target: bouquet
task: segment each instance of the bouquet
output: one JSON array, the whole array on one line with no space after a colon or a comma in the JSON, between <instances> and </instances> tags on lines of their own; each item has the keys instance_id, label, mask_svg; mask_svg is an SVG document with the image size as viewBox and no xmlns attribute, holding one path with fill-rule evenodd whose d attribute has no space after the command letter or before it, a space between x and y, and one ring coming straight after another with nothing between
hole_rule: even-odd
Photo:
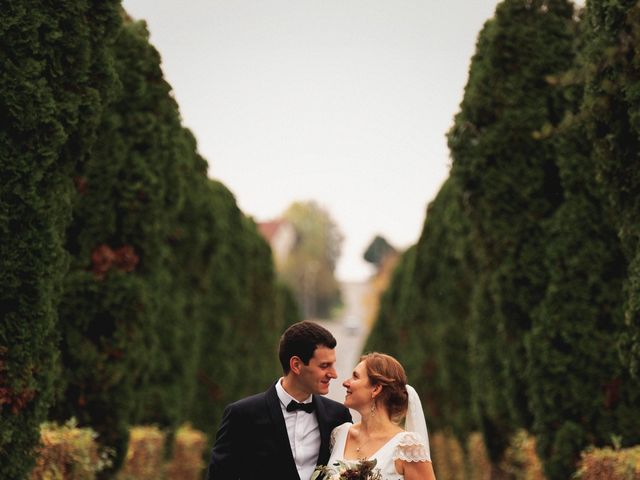
<instances>
[{"instance_id":1,"label":"bouquet","mask_svg":"<svg viewBox=\"0 0 640 480\"><path fill-rule=\"evenodd\" d=\"M382 480L382 476L379 468L375 468L377 462L376 458L371 460L362 460L356 463L350 462L338 461L331 466L318 466L314 471L310 480L316 480L320 479L329 480Z\"/></svg>"}]
</instances>

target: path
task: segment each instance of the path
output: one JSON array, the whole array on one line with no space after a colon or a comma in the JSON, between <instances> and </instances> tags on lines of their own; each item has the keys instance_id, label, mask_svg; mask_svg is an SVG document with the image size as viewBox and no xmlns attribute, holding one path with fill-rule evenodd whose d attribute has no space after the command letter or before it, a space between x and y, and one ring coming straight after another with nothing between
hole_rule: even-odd
<instances>
[{"instance_id":1,"label":"path","mask_svg":"<svg viewBox=\"0 0 640 480\"><path fill-rule=\"evenodd\" d=\"M363 297L370 287L367 283L346 282L341 284L343 299L345 306L342 315L334 320L316 320L330 331L337 340L336 355L336 367L338 378L331 382L328 397L339 402L344 402L345 390L341 383L349 377L361 354L368 332L364 319ZM351 411L355 421L357 421L357 413Z\"/></svg>"}]
</instances>

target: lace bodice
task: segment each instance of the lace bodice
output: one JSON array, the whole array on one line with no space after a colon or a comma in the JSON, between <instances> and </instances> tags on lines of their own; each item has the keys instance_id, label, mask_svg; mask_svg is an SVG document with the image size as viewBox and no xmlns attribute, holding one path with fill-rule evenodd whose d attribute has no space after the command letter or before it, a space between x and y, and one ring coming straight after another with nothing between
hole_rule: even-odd
<instances>
[{"instance_id":1,"label":"lace bodice","mask_svg":"<svg viewBox=\"0 0 640 480\"><path fill-rule=\"evenodd\" d=\"M392 438L376 452L371 455L369 459L375 458L382 474L383 480L397 480L405 478L396 471L395 464L396 459L410 462L427 461L431 461L428 440L423 440L417 433L404 431L397 434ZM337 460L344 461L349 464L356 464L359 460L344 460L344 452L347 438L351 423L344 423L333 430L331 434L331 454L328 465L333 465Z\"/></svg>"}]
</instances>

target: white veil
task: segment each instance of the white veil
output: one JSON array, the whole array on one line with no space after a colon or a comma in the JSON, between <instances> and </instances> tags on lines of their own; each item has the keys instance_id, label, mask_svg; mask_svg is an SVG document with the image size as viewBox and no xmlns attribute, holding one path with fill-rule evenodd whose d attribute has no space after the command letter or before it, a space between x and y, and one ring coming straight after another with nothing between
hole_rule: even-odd
<instances>
[{"instance_id":1,"label":"white veil","mask_svg":"<svg viewBox=\"0 0 640 480\"><path fill-rule=\"evenodd\" d=\"M418 395L414 388L407 383L406 388L408 395L408 408L405 420L405 430L407 431L414 432L421 436L425 443L427 452L430 456L429 440L426 422L422 406Z\"/></svg>"}]
</instances>

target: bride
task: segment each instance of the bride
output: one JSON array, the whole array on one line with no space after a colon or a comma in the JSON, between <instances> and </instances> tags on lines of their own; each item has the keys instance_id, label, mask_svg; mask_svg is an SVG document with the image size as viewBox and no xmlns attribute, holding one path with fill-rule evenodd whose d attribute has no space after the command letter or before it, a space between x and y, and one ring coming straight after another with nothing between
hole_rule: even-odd
<instances>
[{"instance_id":1,"label":"bride","mask_svg":"<svg viewBox=\"0 0 640 480\"><path fill-rule=\"evenodd\" d=\"M331 435L332 451L328 464L329 468L339 460L347 465L355 466L360 460L376 460L382 480L436 480L431 461L427 430L420 401L414 389L408 385L404 368L396 359L388 355L379 353L371 353L361 357L350 378L344 381L343 386L347 389L344 405L359 412L362 420L357 424L345 423L335 428ZM400 422L405 417L405 428L400 427Z\"/></svg>"}]
</instances>

